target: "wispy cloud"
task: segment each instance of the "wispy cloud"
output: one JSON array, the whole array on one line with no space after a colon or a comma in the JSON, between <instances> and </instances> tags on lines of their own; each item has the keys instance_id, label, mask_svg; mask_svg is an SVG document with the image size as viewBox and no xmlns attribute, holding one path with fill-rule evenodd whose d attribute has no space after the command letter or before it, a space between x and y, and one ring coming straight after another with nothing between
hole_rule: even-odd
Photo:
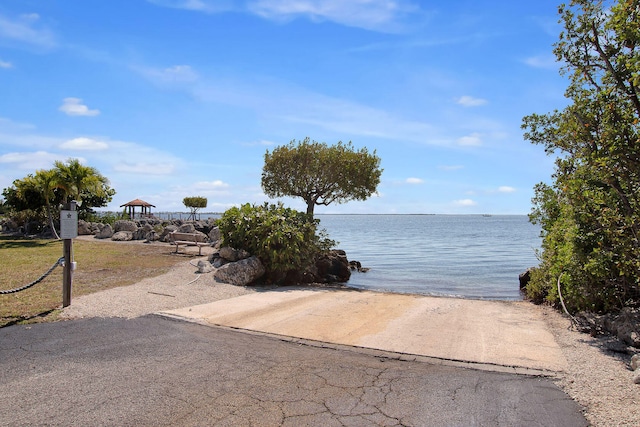
<instances>
[{"instance_id":1,"label":"wispy cloud","mask_svg":"<svg viewBox=\"0 0 640 427\"><path fill-rule=\"evenodd\" d=\"M485 99L472 97L473 96L466 96L466 95L461 97L456 100L456 103L465 107L475 107L485 105L489 102Z\"/></svg>"},{"instance_id":2,"label":"wispy cloud","mask_svg":"<svg viewBox=\"0 0 640 427\"><path fill-rule=\"evenodd\" d=\"M216 180L212 181L200 181L195 183L194 186L195 189L204 190L218 190L225 189L229 188L229 184L224 182L221 180Z\"/></svg>"},{"instance_id":3,"label":"wispy cloud","mask_svg":"<svg viewBox=\"0 0 640 427\"><path fill-rule=\"evenodd\" d=\"M83 137L79 137L64 142L60 146L61 149L72 150L81 150L96 151L105 150L109 148L109 144L105 142L90 138Z\"/></svg>"},{"instance_id":4,"label":"wispy cloud","mask_svg":"<svg viewBox=\"0 0 640 427\"><path fill-rule=\"evenodd\" d=\"M536 68L555 70L559 68L560 64L557 60L555 56L551 54L544 54L542 55L532 56L524 59L523 62L527 65Z\"/></svg>"},{"instance_id":5,"label":"wispy cloud","mask_svg":"<svg viewBox=\"0 0 640 427\"><path fill-rule=\"evenodd\" d=\"M438 169L445 171L454 171L459 170L464 168L464 166L460 165L441 165L437 167L439 168Z\"/></svg>"},{"instance_id":6,"label":"wispy cloud","mask_svg":"<svg viewBox=\"0 0 640 427\"><path fill-rule=\"evenodd\" d=\"M29 14L23 14L16 18L9 18L0 14L0 39L6 39L35 46L47 48L55 47L57 43L53 32L44 26L39 24L40 18L38 14L33 13Z\"/></svg>"},{"instance_id":7,"label":"wispy cloud","mask_svg":"<svg viewBox=\"0 0 640 427\"><path fill-rule=\"evenodd\" d=\"M234 8L234 2L230 0L147 0L148 2L159 6L180 9L203 12L209 13L213 13L231 10Z\"/></svg>"},{"instance_id":8,"label":"wispy cloud","mask_svg":"<svg viewBox=\"0 0 640 427\"><path fill-rule=\"evenodd\" d=\"M198 75L190 65L175 65L165 68L143 67L137 66L131 67L136 71L151 81L157 84L169 84L192 83L198 80Z\"/></svg>"},{"instance_id":9,"label":"wispy cloud","mask_svg":"<svg viewBox=\"0 0 640 427\"><path fill-rule=\"evenodd\" d=\"M472 134L464 136L458 139L457 142L460 146L481 146L482 142L481 135L477 133L472 133Z\"/></svg>"},{"instance_id":10,"label":"wispy cloud","mask_svg":"<svg viewBox=\"0 0 640 427\"><path fill-rule=\"evenodd\" d=\"M306 17L314 22L330 21L347 26L362 28L370 30L391 31L397 31L400 27L400 22L408 15L420 11L418 6L405 0L353 0L349 1L339 0L257 0L248 2L247 6L249 11L265 18L277 20L290 20L299 17Z\"/></svg>"},{"instance_id":11,"label":"wispy cloud","mask_svg":"<svg viewBox=\"0 0 640 427\"><path fill-rule=\"evenodd\" d=\"M100 114L100 111L96 109L89 109L86 105L82 103L82 99L70 97L63 99L63 103L58 110L70 116L96 116Z\"/></svg>"},{"instance_id":12,"label":"wispy cloud","mask_svg":"<svg viewBox=\"0 0 640 427\"><path fill-rule=\"evenodd\" d=\"M463 207L467 207L476 206L477 204L478 203L471 199L461 199L453 202L454 205L456 206Z\"/></svg>"},{"instance_id":13,"label":"wispy cloud","mask_svg":"<svg viewBox=\"0 0 640 427\"><path fill-rule=\"evenodd\" d=\"M501 186L498 188L498 192L503 193L512 193L516 191L516 188L509 186Z\"/></svg>"},{"instance_id":14,"label":"wispy cloud","mask_svg":"<svg viewBox=\"0 0 640 427\"><path fill-rule=\"evenodd\" d=\"M424 180L419 178L411 177L406 179L406 183L411 184L420 184L424 183Z\"/></svg>"},{"instance_id":15,"label":"wispy cloud","mask_svg":"<svg viewBox=\"0 0 640 427\"><path fill-rule=\"evenodd\" d=\"M12 168L17 169L26 173L31 173L38 169L47 169L52 167L55 160L60 160L60 155L44 151L38 151L34 152L13 152L0 155L0 164L10 165ZM14 179L23 178L16 176Z\"/></svg>"},{"instance_id":16,"label":"wispy cloud","mask_svg":"<svg viewBox=\"0 0 640 427\"><path fill-rule=\"evenodd\" d=\"M113 170L117 172L140 175L169 175L175 173L175 165L171 163L155 162L146 162L122 161L113 165Z\"/></svg>"},{"instance_id":17,"label":"wispy cloud","mask_svg":"<svg viewBox=\"0 0 640 427\"><path fill-rule=\"evenodd\" d=\"M208 13L217 13L229 11L244 12L259 16L265 19L280 22L286 22L300 18L306 18L314 22L332 22L342 25L376 31L389 32L397 32L403 29L407 20L412 16L420 15L421 11L417 3L407 0L256 0L243 0L239 1L223 0L146 0L158 6L197 11Z\"/></svg>"},{"instance_id":18,"label":"wispy cloud","mask_svg":"<svg viewBox=\"0 0 640 427\"><path fill-rule=\"evenodd\" d=\"M11 62L7 62L7 61L0 60L0 68L6 69L13 68L13 64Z\"/></svg>"}]
</instances>

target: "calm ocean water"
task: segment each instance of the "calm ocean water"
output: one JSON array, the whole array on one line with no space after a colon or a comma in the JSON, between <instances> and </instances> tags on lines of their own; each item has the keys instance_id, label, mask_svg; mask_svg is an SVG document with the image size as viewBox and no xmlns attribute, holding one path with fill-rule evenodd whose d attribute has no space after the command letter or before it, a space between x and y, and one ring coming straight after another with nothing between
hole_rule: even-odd
<instances>
[{"instance_id":1,"label":"calm ocean water","mask_svg":"<svg viewBox=\"0 0 640 427\"><path fill-rule=\"evenodd\" d=\"M519 289L518 275L529 267L539 264L534 251L540 247L539 227L532 225L524 215L495 215L491 216L473 215L317 215L330 238L339 242L337 247L346 251L348 259L360 261L364 267L371 268L367 273L353 273L347 285L357 288L382 291L496 300L517 300L522 298Z\"/></svg>"}]
</instances>

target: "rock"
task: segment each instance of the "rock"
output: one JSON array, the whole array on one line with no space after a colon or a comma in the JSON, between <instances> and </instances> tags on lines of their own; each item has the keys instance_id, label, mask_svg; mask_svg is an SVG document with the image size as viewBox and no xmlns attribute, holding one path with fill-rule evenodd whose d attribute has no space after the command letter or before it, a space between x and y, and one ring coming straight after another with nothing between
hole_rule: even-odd
<instances>
[{"instance_id":1,"label":"rock","mask_svg":"<svg viewBox=\"0 0 640 427\"><path fill-rule=\"evenodd\" d=\"M133 232L129 231L119 231L115 233L114 233L110 240L117 241L129 241L133 240Z\"/></svg>"},{"instance_id":2,"label":"rock","mask_svg":"<svg viewBox=\"0 0 640 427\"><path fill-rule=\"evenodd\" d=\"M630 367L631 365L631 370L635 371L639 369L640 367L640 354L636 354L631 357Z\"/></svg>"},{"instance_id":3,"label":"rock","mask_svg":"<svg viewBox=\"0 0 640 427\"><path fill-rule=\"evenodd\" d=\"M640 384L640 372L636 371L637 373L634 378L634 383L636 384Z\"/></svg>"},{"instance_id":4,"label":"rock","mask_svg":"<svg viewBox=\"0 0 640 427\"><path fill-rule=\"evenodd\" d=\"M207 261L203 260L199 260L197 264L199 273L208 273L212 271L213 271L213 267L211 263Z\"/></svg>"},{"instance_id":5,"label":"rock","mask_svg":"<svg viewBox=\"0 0 640 427\"><path fill-rule=\"evenodd\" d=\"M328 253L320 256L316 261L315 266L316 271L315 274L317 281L322 283L343 282L347 282L351 275L350 267L345 252L341 250L333 250Z\"/></svg>"},{"instance_id":6,"label":"rock","mask_svg":"<svg viewBox=\"0 0 640 427\"><path fill-rule=\"evenodd\" d=\"M178 229L179 232L188 233L194 233L197 231L196 230L195 226L191 223L186 223L179 226Z\"/></svg>"},{"instance_id":7,"label":"rock","mask_svg":"<svg viewBox=\"0 0 640 427\"><path fill-rule=\"evenodd\" d=\"M110 224L104 224L100 230L95 234L95 238L102 239L110 238L112 237L114 233L112 228Z\"/></svg>"},{"instance_id":8,"label":"rock","mask_svg":"<svg viewBox=\"0 0 640 427\"><path fill-rule=\"evenodd\" d=\"M531 279L531 274L534 268L535 267L530 267L532 268L529 268L519 275L519 287L521 290L525 288L527 286Z\"/></svg>"},{"instance_id":9,"label":"rock","mask_svg":"<svg viewBox=\"0 0 640 427\"><path fill-rule=\"evenodd\" d=\"M247 252L248 251L242 250L237 250L233 248L229 247L222 247L219 251L219 256L224 259L228 261L233 262L248 258L252 255Z\"/></svg>"},{"instance_id":10,"label":"rock","mask_svg":"<svg viewBox=\"0 0 640 427\"><path fill-rule=\"evenodd\" d=\"M621 341L628 345L638 348L640 348L640 310L628 307L624 307L620 312L612 321L611 329Z\"/></svg>"},{"instance_id":11,"label":"rock","mask_svg":"<svg viewBox=\"0 0 640 427\"><path fill-rule=\"evenodd\" d=\"M154 232L153 227L149 224L145 224L136 230L133 234L133 240L149 240L148 238L149 234L153 233Z\"/></svg>"},{"instance_id":12,"label":"rock","mask_svg":"<svg viewBox=\"0 0 640 427\"><path fill-rule=\"evenodd\" d=\"M167 225L163 230L160 236L159 235L159 240L163 242L167 242L168 241L168 237L170 233L178 230L178 226L174 225Z\"/></svg>"},{"instance_id":13,"label":"rock","mask_svg":"<svg viewBox=\"0 0 640 427\"><path fill-rule=\"evenodd\" d=\"M349 267L351 270L355 270L359 272L364 273L368 272L371 269L363 267L362 266L361 262L352 260L353 261L349 261Z\"/></svg>"},{"instance_id":14,"label":"rock","mask_svg":"<svg viewBox=\"0 0 640 427\"><path fill-rule=\"evenodd\" d=\"M78 235L91 235L93 234L91 226L91 224L83 220L78 220Z\"/></svg>"},{"instance_id":15,"label":"rock","mask_svg":"<svg viewBox=\"0 0 640 427\"><path fill-rule=\"evenodd\" d=\"M221 235L220 231L218 227L213 227L209 233L208 234L209 239L212 244L214 245L221 240Z\"/></svg>"},{"instance_id":16,"label":"rock","mask_svg":"<svg viewBox=\"0 0 640 427\"><path fill-rule=\"evenodd\" d=\"M251 256L251 257L234 262L231 262L222 266L215 271L214 276L216 280L238 286L245 286L255 281L264 275L266 270L259 259L255 256Z\"/></svg>"},{"instance_id":17,"label":"rock","mask_svg":"<svg viewBox=\"0 0 640 427\"><path fill-rule=\"evenodd\" d=\"M115 233L117 233L121 231L126 231L133 232L137 231L138 227L138 226L135 221L121 220L116 220L113 228Z\"/></svg>"}]
</instances>

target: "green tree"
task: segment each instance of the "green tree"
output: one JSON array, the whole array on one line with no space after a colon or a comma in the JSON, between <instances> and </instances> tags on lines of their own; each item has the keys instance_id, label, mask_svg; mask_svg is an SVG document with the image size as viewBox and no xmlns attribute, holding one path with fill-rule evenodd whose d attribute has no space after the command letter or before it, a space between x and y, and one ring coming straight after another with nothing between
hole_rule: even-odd
<instances>
[{"instance_id":1,"label":"green tree","mask_svg":"<svg viewBox=\"0 0 640 427\"><path fill-rule=\"evenodd\" d=\"M183 199L183 203L186 207L190 209L190 215L189 217L195 220L197 211L202 208L207 208L207 198L198 196L193 197L186 197Z\"/></svg>"},{"instance_id":2,"label":"green tree","mask_svg":"<svg viewBox=\"0 0 640 427\"><path fill-rule=\"evenodd\" d=\"M540 266L534 273L526 292L535 300L557 302L556 280L560 277L565 301L573 310L609 311L640 303L640 243L638 236L640 225L640 93L640 2L636 0L602 1L574 0L559 9L564 29L554 49L557 59L564 64L561 72L570 78L565 95L571 102L564 110L542 115L533 114L523 119L524 137L533 143L543 145L548 154L558 154L552 183L537 185L531 219L542 226L543 240Z\"/></svg>"},{"instance_id":3,"label":"green tree","mask_svg":"<svg viewBox=\"0 0 640 427\"><path fill-rule=\"evenodd\" d=\"M12 186L4 189L2 194L5 199L5 204L15 212L22 212L22 217L32 220L39 220L41 216L46 216L54 234L58 235L53 224L54 217L52 208L66 201L76 200L82 203L78 207L80 219L93 212L91 208L106 206L112 199L115 192L108 184L108 180L94 168L81 165L78 160L73 159L66 163L60 162L55 162L55 167L49 170L38 170L34 175L30 174L22 179L15 180Z\"/></svg>"},{"instance_id":4,"label":"green tree","mask_svg":"<svg viewBox=\"0 0 640 427\"><path fill-rule=\"evenodd\" d=\"M271 153L267 150L262 175L262 189L270 197L290 196L303 198L307 205L307 214L313 216L315 205L328 205L335 202L339 204L352 200L365 200L375 193L381 177L380 160L375 151L370 154L366 148L355 150L351 142L344 144L340 142L332 146L307 139L298 142L292 141L287 145L275 148Z\"/></svg>"},{"instance_id":5,"label":"green tree","mask_svg":"<svg viewBox=\"0 0 640 427\"><path fill-rule=\"evenodd\" d=\"M37 170L35 176L31 177L33 186L39 190L44 200L45 204L50 228L55 238L60 239L54 224L54 218L52 210L52 204L56 196L55 192L60 186L58 179L58 174L56 170L52 169L50 170Z\"/></svg>"},{"instance_id":6,"label":"green tree","mask_svg":"<svg viewBox=\"0 0 640 427\"><path fill-rule=\"evenodd\" d=\"M83 196L86 197L87 193L100 197L104 195L108 186L109 181L94 168L89 166L85 166L80 163L78 159L70 159L66 162L54 161L55 170L58 177L58 185L64 190L65 198L67 202L74 200L78 202L83 202Z\"/></svg>"}]
</instances>

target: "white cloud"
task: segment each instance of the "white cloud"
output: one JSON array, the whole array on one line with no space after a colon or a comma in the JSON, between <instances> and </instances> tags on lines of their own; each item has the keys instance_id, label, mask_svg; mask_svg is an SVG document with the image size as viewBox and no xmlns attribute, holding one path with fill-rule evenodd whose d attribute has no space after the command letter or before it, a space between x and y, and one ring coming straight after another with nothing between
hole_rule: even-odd
<instances>
[{"instance_id":1,"label":"white cloud","mask_svg":"<svg viewBox=\"0 0 640 427\"><path fill-rule=\"evenodd\" d=\"M421 12L418 5L410 0L259 0L245 0L241 1L225 0L146 0L158 6L211 13L216 13L230 11L244 11L271 20L285 22L304 16L314 22L321 22L328 21L347 26L385 32L395 32L401 30L407 17Z\"/></svg>"},{"instance_id":2,"label":"white cloud","mask_svg":"<svg viewBox=\"0 0 640 427\"><path fill-rule=\"evenodd\" d=\"M272 142L274 141L263 140L259 140L257 141L250 142L244 143L242 143L242 145L247 146L266 146L266 147L278 145L280 143Z\"/></svg>"},{"instance_id":3,"label":"white cloud","mask_svg":"<svg viewBox=\"0 0 640 427\"><path fill-rule=\"evenodd\" d=\"M216 180L212 181L203 181L197 182L193 185L196 189L209 190L216 190L225 189L229 187L229 184L226 183L221 180Z\"/></svg>"},{"instance_id":4,"label":"white cloud","mask_svg":"<svg viewBox=\"0 0 640 427\"><path fill-rule=\"evenodd\" d=\"M109 146L107 143L93 139L84 137L79 137L64 142L60 146L61 149L79 150L90 150L92 151L105 150L109 148Z\"/></svg>"},{"instance_id":5,"label":"white cloud","mask_svg":"<svg viewBox=\"0 0 640 427\"><path fill-rule=\"evenodd\" d=\"M475 107L484 105L488 103L489 102L485 99L472 97L473 96L462 96L456 100L456 103L461 105L465 107Z\"/></svg>"},{"instance_id":6,"label":"white cloud","mask_svg":"<svg viewBox=\"0 0 640 427\"><path fill-rule=\"evenodd\" d=\"M302 16L307 17L315 22L330 21L347 26L362 28L370 30L395 31L399 29L399 22L406 16L419 11L418 6L406 0L353 0L349 1L339 0L255 0L249 2L247 6L251 12L267 19L287 21Z\"/></svg>"},{"instance_id":7,"label":"white cloud","mask_svg":"<svg viewBox=\"0 0 640 427\"><path fill-rule=\"evenodd\" d=\"M424 180L419 178L418 178L411 177L406 179L406 183L411 184L420 184L424 183Z\"/></svg>"},{"instance_id":8,"label":"white cloud","mask_svg":"<svg viewBox=\"0 0 640 427\"><path fill-rule=\"evenodd\" d=\"M550 69L554 70L560 67L556 57L550 54L545 54L543 55L534 56L523 59L523 61L525 64L535 68Z\"/></svg>"},{"instance_id":9,"label":"white cloud","mask_svg":"<svg viewBox=\"0 0 640 427\"><path fill-rule=\"evenodd\" d=\"M145 175L169 175L174 173L175 169L175 165L171 163L155 162L157 163L143 162L129 162L125 161L113 165L113 169L118 172Z\"/></svg>"},{"instance_id":10,"label":"white cloud","mask_svg":"<svg viewBox=\"0 0 640 427\"><path fill-rule=\"evenodd\" d=\"M6 69L13 68L13 64L11 62L7 62L7 61L0 60L0 68Z\"/></svg>"},{"instance_id":11,"label":"white cloud","mask_svg":"<svg viewBox=\"0 0 640 427\"><path fill-rule=\"evenodd\" d=\"M38 169L50 169L53 165L54 161L59 160L63 160L60 155L44 151L38 151L34 152L13 152L0 155L0 163L10 165L14 168L27 171L30 173ZM18 179L22 177L14 177Z\"/></svg>"},{"instance_id":12,"label":"white cloud","mask_svg":"<svg viewBox=\"0 0 640 427\"><path fill-rule=\"evenodd\" d=\"M464 207L468 207L477 205L477 203L471 199L460 199L462 200L458 200L454 201L454 205Z\"/></svg>"},{"instance_id":13,"label":"white cloud","mask_svg":"<svg viewBox=\"0 0 640 427\"><path fill-rule=\"evenodd\" d=\"M479 133L473 133L472 134L465 136L462 137L457 140L457 143L462 146L480 146L482 145L482 141Z\"/></svg>"},{"instance_id":14,"label":"white cloud","mask_svg":"<svg viewBox=\"0 0 640 427\"><path fill-rule=\"evenodd\" d=\"M460 165L441 165L437 167L439 168L438 169L446 171L454 171L459 170L464 168L464 166Z\"/></svg>"},{"instance_id":15,"label":"white cloud","mask_svg":"<svg viewBox=\"0 0 640 427\"><path fill-rule=\"evenodd\" d=\"M505 193L511 193L516 191L516 188L509 186L501 186L498 188L498 192Z\"/></svg>"},{"instance_id":16,"label":"white cloud","mask_svg":"<svg viewBox=\"0 0 640 427\"><path fill-rule=\"evenodd\" d=\"M63 99L63 104L59 107L59 111L61 111L70 116L96 116L100 114L100 111L96 109L92 110L82 103L82 99L71 97Z\"/></svg>"},{"instance_id":17,"label":"white cloud","mask_svg":"<svg viewBox=\"0 0 640 427\"><path fill-rule=\"evenodd\" d=\"M0 39L7 39L42 47L50 48L56 45L55 37L51 31L46 28L36 27L40 19L39 15L31 13L22 15L16 19L10 19L0 14Z\"/></svg>"},{"instance_id":18,"label":"white cloud","mask_svg":"<svg viewBox=\"0 0 640 427\"><path fill-rule=\"evenodd\" d=\"M189 65L176 65L166 68L134 67L134 69L147 78L155 83L161 84L191 83L198 80L199 76Z\"/></svg>"},{"instance_id":19,"label":"white cloud","mask_svg":"<svg viewBox=\"0 0 640 427\"><path fill-rule=\"evenodd\" d=\"M224 0L151 0L147 0L148 2L158 6L204 12L210 13L219 12L233 9L233 2Z\"/></svg>"}]
</instances>

